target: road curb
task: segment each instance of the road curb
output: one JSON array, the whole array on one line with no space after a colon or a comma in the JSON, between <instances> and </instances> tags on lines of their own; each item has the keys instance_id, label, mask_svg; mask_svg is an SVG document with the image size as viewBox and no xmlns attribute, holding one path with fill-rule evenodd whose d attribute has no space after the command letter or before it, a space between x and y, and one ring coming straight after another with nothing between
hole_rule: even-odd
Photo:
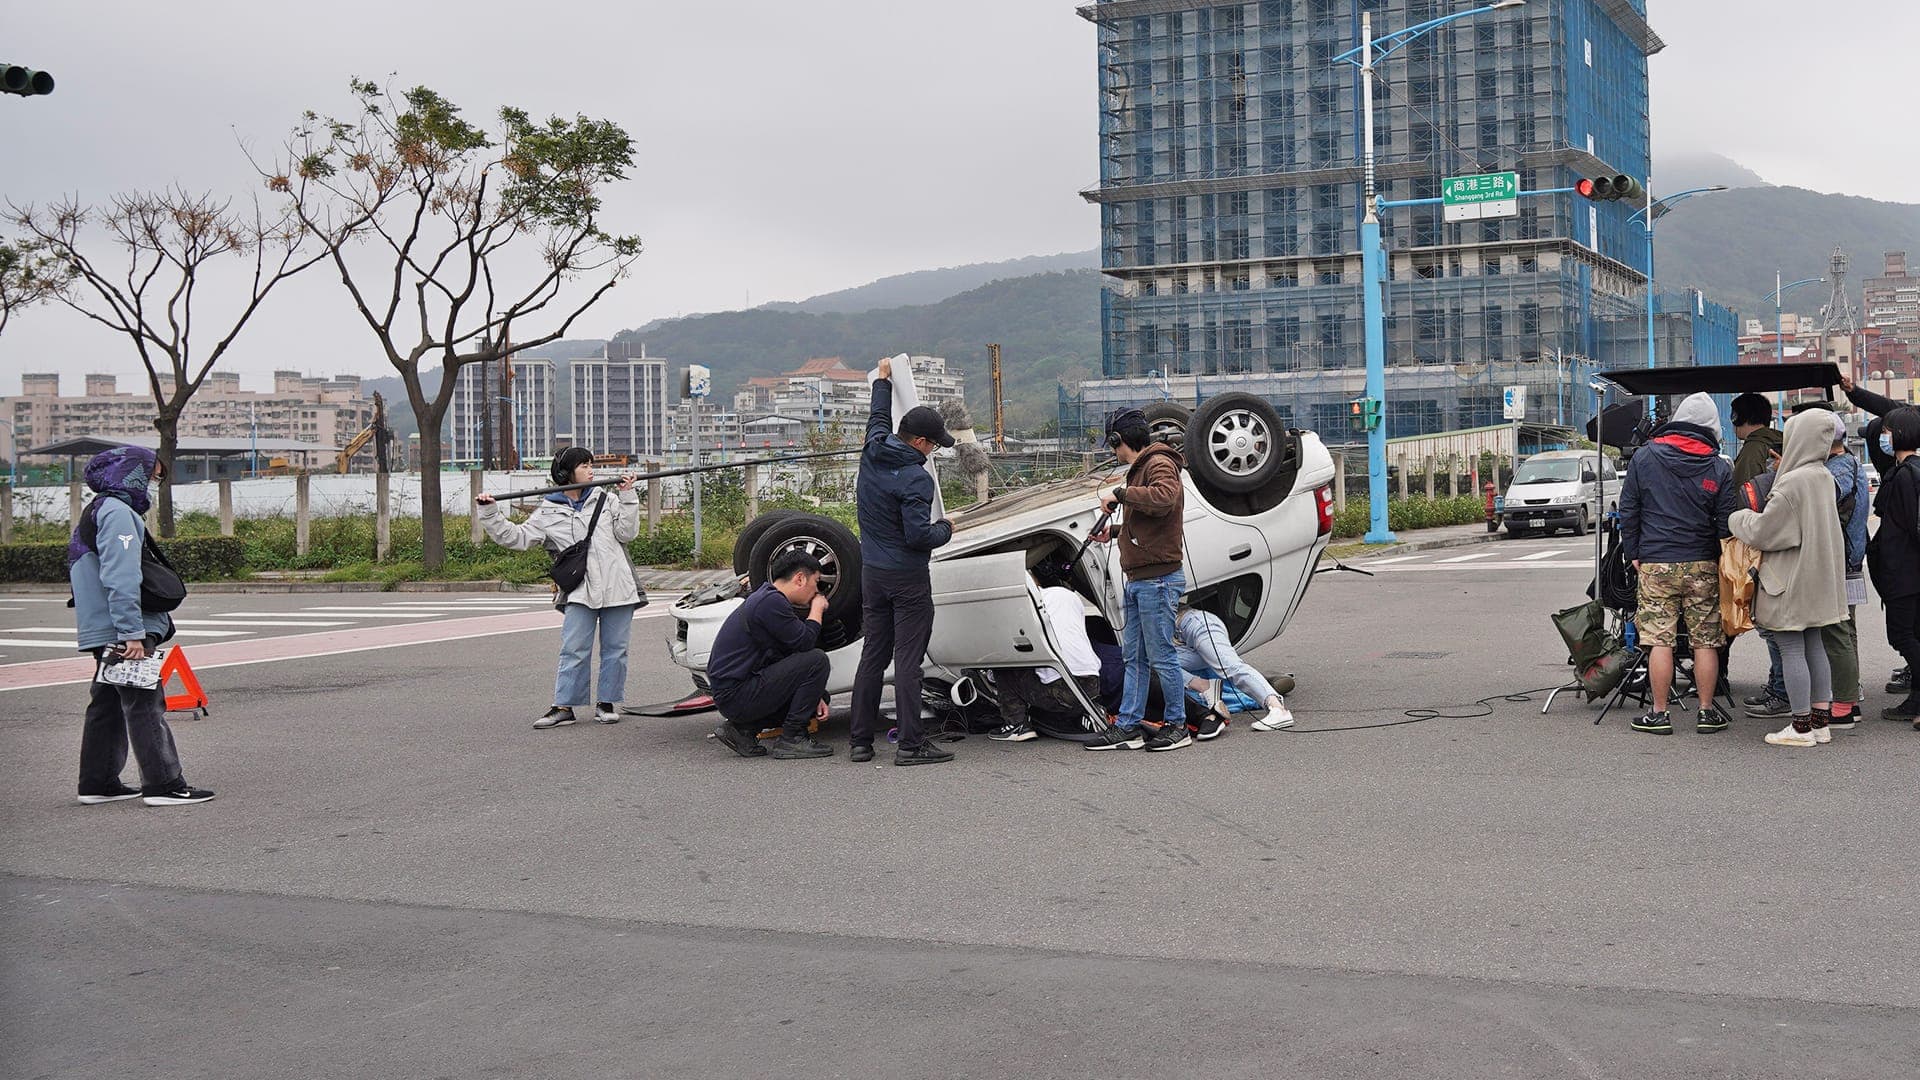
<instances>
[{"instance_id":1,"label":"road curb","mask_svg":"<svg viewBox=\"0 0 1920 1080\"><path fill-rule=\"evenodd\" d=\"M1460 536L1407 541L1384 546L1377 550L1354 556L1351 561L1359 563L1385 556L1403 555L1427 551L1472 546L1498 541L1504 538L1504 533L1497 532Z\"/></svg>"}]
</instances>

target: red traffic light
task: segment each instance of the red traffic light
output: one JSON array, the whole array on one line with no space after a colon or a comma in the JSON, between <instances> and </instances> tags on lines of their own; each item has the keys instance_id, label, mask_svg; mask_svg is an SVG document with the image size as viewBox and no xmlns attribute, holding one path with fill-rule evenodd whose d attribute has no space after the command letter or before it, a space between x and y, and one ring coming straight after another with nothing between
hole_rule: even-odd
<instances>
[{"instance_id":1,"label":"red traffic light","mask_svg":"<svg viewBox=\"0 0 1920 1080\"><path fill-rule=\"evenodd\" d=\"M1596 187L1594 181L1590 179L1581 179L1576 183L1575 188L1576 192L1581 196L1588 199L1595 199L1596 191Z\"/></svg>"}]
</instances>

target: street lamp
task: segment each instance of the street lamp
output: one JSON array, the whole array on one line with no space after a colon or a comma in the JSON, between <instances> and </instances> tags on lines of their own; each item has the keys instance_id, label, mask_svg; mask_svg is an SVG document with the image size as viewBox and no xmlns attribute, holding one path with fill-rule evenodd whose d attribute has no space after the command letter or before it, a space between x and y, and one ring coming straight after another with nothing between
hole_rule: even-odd
<instances>
[{"instance_id":1,"label":"street lamp","mask_svg":"<svg viewBox=\"0 0 1920 1080\"><path fill-rule=\"evenodd\" d=\"M1363 145L1363 216L1359 234L1363 265L1363 317L1365 326L1366 398L1381 403L1368 431L1370 527L1364 539L1369 545L1395 542L1388 520L1385 406L1384 401L1385 332L1384 297L1387 275L1376 188L1373 100L1373 75L1375 59L1382 60L1431 30L1454 21L1476 15L1523 6L1527 0L1502 0L1424 22L1377 38L1372 37L1372 11L1361 11L1361 36L1363 44L1334 58L1334 62L1356 63L1361 70Z\"/></svg>"},{"instance_id":2,"label":"street lamp","mask_svg":"<svg viewBox=\"0 0 1920 1080\"><path fill-rule=\"evenodd\" d=\"M1726 185L1715 185L1689 190L1655 200L1649 190L1645 207L1630 217L1629 221L1639 220L1644 229L1647 243L1647 365L1649 369L1656 367L1655 317L1656 307L1654 244L1655 230L1654 222L1682 201L1702 194L1722 192L1731 189Z\"/></svg>"},{"instance_id":3,"label":"street lamp","mask_svg":"<svg viewBox=\"0 0 1920 1080\"><path fill-rule=\"evenodd\" d=\"M1776 309L1776 345L1777 349L1776 362L1784 364L1783 301L1784 294L1798 288L1813 284L1825 283L1827 279L1823 277L1804 279L1783 285L1779 284L1783 275L1777 269L1776 274L1776 290L1767 297L1774 301ZM1780 391L1777 397L1777 411L1785 412L1784 391Z\"/></svg>"}]
</instances>

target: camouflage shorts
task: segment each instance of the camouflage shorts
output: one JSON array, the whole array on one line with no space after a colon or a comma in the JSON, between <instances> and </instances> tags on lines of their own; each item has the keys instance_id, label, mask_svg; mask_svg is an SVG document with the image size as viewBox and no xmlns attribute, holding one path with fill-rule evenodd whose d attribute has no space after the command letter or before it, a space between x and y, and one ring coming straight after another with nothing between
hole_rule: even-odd
<instances>
[{"instance_id":1,"label":"camouflage shorts","mask_svg":"<svg viewBox=\"0 0 1920 1080\"><path fill-rule=\"evenodd\" d=\"M1675 647L1678 643L1679 629L1683 622L1687 629L1691 648L1718 648L1726 644L1721 621L1719 565L1711 560L1681 563L1642 563L1639 571L1637 622L1640 643L1644 646Z\"/></svg>"}]
</instances>

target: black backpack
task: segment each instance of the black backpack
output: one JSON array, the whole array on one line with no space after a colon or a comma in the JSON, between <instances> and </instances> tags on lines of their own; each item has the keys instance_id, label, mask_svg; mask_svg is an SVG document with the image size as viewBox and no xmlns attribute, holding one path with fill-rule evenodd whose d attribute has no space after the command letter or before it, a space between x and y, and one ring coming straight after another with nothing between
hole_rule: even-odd
<instances>
[{"instance_id":1,"label":"black backpack","mask_svg":"<svg viewBox=\"0 0 1920 1080\"><path fill-rule=\"evenodd\" d=\"M151 535L143 526L141 530L142 537L140 609L146 614L171 613L185 601L187 590L183 580ZM76 533L86 546L97 553L99 549L97 515L104 496L95 498L84 511ZM72 607L74 602L70 595L68 606Z\"/></svg>"}]
</instances>

